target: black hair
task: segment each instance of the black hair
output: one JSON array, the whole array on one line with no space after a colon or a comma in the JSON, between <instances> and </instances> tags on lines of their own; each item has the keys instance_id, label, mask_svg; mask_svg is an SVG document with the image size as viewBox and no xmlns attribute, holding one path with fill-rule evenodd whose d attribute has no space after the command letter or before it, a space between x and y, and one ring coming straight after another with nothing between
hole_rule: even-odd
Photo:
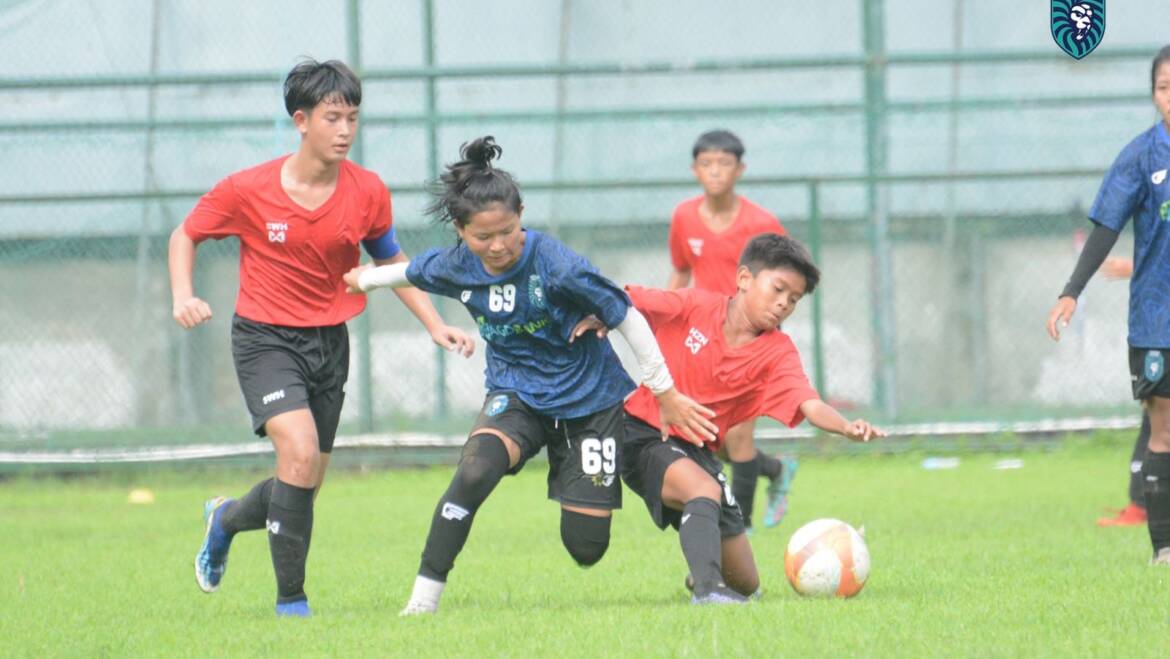
<instances>
[{"instance_id":1,"label":"black hair","mask_svg":"<svg viewBox=\"0 0 1170 659\"><path fill-rule=\"evenodd\" d=\"M461 161L446 166L446 171L429 186L433 199L426 212L438 223L452 223L460 228L465 226L470 216L497 204L514 213L519 213L522 206L520 191L514 179L507 171L493 167L490 162L502 156L502 148L496 144L493 136L486 136L461 145L460 150Z\"/></svg>"},{"instance_id":2,"label":"black hair","mask_svg":"<svg viewBox=\"0 0 1170 659\"><path fill-rule=\"evenodd\" d=\"M711 151L721 151L733 154L737 160L742 160L745 148L740 138L730 131L720 129L706 132L699 136L692 149L692 158L697 158L700 153Z\"/></svg>"},{"instance_id":3,"label":"black hair","mask_svg":"<svg viewBox=\"0 0 1170 659\"><path fill-rule=\"evenodd\" d=\"M342 101L354 107L360 106L362 94L361 82L349 67L339 60L329 60L322 63L309 59L299 63L291 69L286 77L283 87L286 111L291 117L298 110L309 112L323 101L332 102Z\"/></svg>"},{"instance_id":4,"label":"black hair","mask_svg":"<svg viewBox=\"0 0 1170 659\"><path fill-rule=\"evenodd\" d=\"M820 271L813 262L811 255L801 243L789 237L772 233L758 235L747 243L740 257L739 266L748 268L753 276L766 269L788 269L803 275L806 281L805 294L811 294L819 283Z\"/></svg>"},{"instance_id":5,"label":"black hair","mask_svg":"<svg viewBox=\"0 0 1170 659\"><path fill-rule=\"evenodd\" d=\"M1157 71L1161 64L1170 60L1170 45L1166 45L1160 49L1153 59L1151 67L1151 94L1153 94L1155 90L1155 82Z\"/></svg>"}]
</instances>

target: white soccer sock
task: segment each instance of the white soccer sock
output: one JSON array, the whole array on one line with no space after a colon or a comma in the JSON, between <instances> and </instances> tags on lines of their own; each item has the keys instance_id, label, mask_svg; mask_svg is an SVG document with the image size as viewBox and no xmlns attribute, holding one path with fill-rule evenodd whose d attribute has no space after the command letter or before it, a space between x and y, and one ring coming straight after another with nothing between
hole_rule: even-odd
<instances>
[{"instance_id":1,"label":"white soccer sock","mask_svg":"<svg viewBox=\"0 0 1170 659\"><path fill-rule=\"evenodd\" d=\"M409 603L407 608L416 608L433 611L437 609L439 601L445 587L445 583L418 575L415 581Z\"/></svg>"}]
</instances>

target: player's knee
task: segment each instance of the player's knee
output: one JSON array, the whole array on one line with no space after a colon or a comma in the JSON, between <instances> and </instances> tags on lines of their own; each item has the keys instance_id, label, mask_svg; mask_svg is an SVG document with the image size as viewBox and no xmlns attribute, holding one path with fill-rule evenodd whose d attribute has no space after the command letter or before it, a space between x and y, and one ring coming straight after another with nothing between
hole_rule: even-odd
<instances>
[{"instance_id":1,"label":"player's knee","mask_svg":"<svg viewBox=\"0 0 1170 659\"><path fill-rule=\"evenodd\" d=\"M462 500L477 504L485 498L507 472L509 461L507 451L499 437L488 434L479 434L469 438L463 449L452 485L452 489L458 491Z\"/></svg>"},{"instance_id":2,"label":"player's knee","mask_svg":"<svg viewBox=\"0 0 1170 659\"><path fill-rule=\"evenodd\" d=\"M688 490L685 503L700 498L706 498L717 502L721 501L722 491L721 487L718 482L712 478L708 477L692 483Z\"/></svg>"},{"instance_id":3,"label":"player's knee","mask_svg":"<svg viewBox=\"0 0 1170 659\"><path fill-rule=\"evenodd\" d=\"M603 557L608 549L610 533L611 517L597 517L570 510L562 510L561 523L562 542L573 559L582 567L589 567L599 562Z\"/></svg>"}]
</instances>

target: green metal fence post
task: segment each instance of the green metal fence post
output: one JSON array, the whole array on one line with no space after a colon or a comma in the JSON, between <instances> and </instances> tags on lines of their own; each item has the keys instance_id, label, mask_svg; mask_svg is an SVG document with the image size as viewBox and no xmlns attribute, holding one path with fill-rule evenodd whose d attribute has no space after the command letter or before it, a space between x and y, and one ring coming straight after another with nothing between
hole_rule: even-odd
<instances>
[{"instance_id":1,"label":"green metal fence post","mask_svg":"<svg viewBox=\"0 0 1170 659\"><path fill-rule=\"evenodd\" d=\"M886 71L887 65L884 42L884 0L862 0L865 21L864 42L867 63L865 84L867 163L867 209L870 220L870 237L872 256L871 299L872 321L874 333L874 381L875 401L890 421L897 417L897 404L892 261L892 251L889 239L888 184L878 180L885 176L887 168L886 129Z\"/></svg>"},{"instance_id":2,"label":"green metal fence post","mask_svg":"<svg viewBox=\"0 0 1170 659\"><path fill-rule=\"evenodd\" d=\"M812 295L813 331L814 375L814 386L823 399L827 399L823 343L823 326L822 303L823 293L819 294ZM819 185L816 181L809 183L809 244L814 263L823 268L821 242L821 222L819 196Z\"/></svg>"},{"instance_id":3,"label":"green metal fence post","mask_svg":"<svg viewBox=\"0 0 1170 659\"><path fill-rule=\"evenodd\" d=\"M437 88L435 68L434 13L434 0L423 0L424 65L429 73L426 79L426 115L428 158L428 176L430 180L436 179L439 173L437 123L438 125ZM435 407L434 412L436 418L443 418L447 415L446 351L437 345L434 350L436 358ZM441 314L444 306L441 299L435 302Z\"/></svg>"},{"instance_id":4,"label":"green metal fence post","mask_svg":"<svg viewBox=\"0 0 1170 659\"><path fill-rule=\"evenodd\" d=\"M373 399L371 323L369 306L366 311L357 317L358 371L358 378L361 395L359 402L360 429L365 433L373 432ZM363 75L360 33L360 0L349 0L347 8L347 54L348 64L360 79ZM364 140L360 128L351 148L350 157L355 163L362 164L364 152Z\"/></svg>"}]
</instances>

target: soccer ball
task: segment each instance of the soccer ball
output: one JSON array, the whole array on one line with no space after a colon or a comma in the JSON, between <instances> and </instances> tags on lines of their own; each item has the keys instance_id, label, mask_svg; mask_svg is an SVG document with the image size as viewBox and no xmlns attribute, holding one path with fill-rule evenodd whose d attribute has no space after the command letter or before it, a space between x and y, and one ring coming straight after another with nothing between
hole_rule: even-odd
<instances>
[{"instance_id":1,"label":"soccer ball","mask_svg":"<svg viewBox=\"0 0 1170 659\"><path fill-rule=\"evenodd\" d=\"M870 558L867 546L862 535L848 524L839 520L826 518L812 521L799 528L793 535L788 544L785 555L785 572L790 583L797 593L804 596L834 596L847 598L857 595L864 586L870 572Z\"/></svg>"}]
</instances>

